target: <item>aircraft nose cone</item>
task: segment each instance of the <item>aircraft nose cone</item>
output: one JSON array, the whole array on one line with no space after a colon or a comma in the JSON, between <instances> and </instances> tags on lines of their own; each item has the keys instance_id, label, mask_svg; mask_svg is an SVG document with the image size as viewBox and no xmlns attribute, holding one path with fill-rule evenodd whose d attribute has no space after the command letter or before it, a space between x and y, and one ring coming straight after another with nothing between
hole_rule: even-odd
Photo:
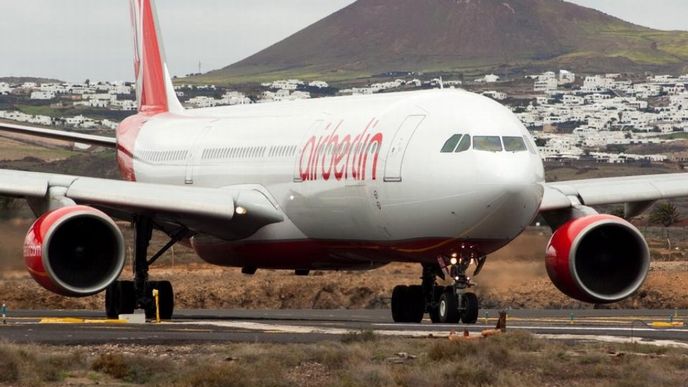
<instances>
[{"instance_id":1,"label":"aircraft nose cone","mask_svg":"<svg viewBox=\"0 0 688 387\"><path fill-rule=\"evenodd\" d=\"M533 167L528 154L511 154L504 152L495 154L485 155L479 163L479 171L482 182L482 195L485 205L486 215L481 222L477 230L483 235L489 235L494 238L508 239L509 240L519 234L533 219L539 208L544 189L538 179L537 172Z\"/></svg>"}]
</instances>

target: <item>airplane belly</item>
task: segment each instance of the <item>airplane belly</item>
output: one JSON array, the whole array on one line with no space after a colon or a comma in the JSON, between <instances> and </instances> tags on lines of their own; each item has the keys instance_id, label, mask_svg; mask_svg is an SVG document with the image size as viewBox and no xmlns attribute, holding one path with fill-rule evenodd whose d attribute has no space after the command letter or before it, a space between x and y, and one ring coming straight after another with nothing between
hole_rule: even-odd
<instances>
[{"instance_id":1,"label":"airplane belly","mask_svg":"<svg viewBox=\"0 0 688 387\"><path fill-rule=\"evenodd\" d=\"M352 240L388 240L380 223L379 209L375 207L373 199L375 189L365 184L355 185L333 184L327 189L319 188L292 190L284 207L285 213L304 234L313 239Z\"/></svg>"}]
</instances>

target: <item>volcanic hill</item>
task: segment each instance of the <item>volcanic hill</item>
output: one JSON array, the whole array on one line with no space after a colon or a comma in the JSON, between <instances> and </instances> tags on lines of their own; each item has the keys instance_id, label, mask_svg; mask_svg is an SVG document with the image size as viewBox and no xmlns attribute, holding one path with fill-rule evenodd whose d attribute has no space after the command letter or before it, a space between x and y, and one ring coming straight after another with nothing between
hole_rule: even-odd
<instances>
[{"instance_id":1,"label":"volcanic hill","mask_svg":"<svg viewBox=\"0 0 688 387\"><path fill-rule=\"evenodd\" d=\"M395 71L446 72L496 69L565 67L577 71L596 72L681 71L688 62L688 32L660 31L632 24L598 11L559 0L360 0L262 51L228 67L203 75L206 80L225 81L271 79L289 75L307 78L348 79Z\"/></svg>"}]
</instances>

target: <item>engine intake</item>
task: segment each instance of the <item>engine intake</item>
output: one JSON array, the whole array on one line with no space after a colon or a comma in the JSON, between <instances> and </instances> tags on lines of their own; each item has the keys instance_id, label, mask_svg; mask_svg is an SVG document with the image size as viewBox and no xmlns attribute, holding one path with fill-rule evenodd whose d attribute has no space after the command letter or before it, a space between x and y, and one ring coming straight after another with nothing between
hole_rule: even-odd
<instances>
[{"instance_id":1,"label":"engine intake","mask_svg":"<svg viewBox=\"0 0 688 387\"><path fill-rule=\"evenodd\" d=\"M102 212L91 207L83 206L69 206L46 213L36 220L27 233L24 244L24 252L25 264L32 277L44 288L60 295L78 297L91 295L100 292L119 277L125 262L125 248L122 233L112 219Z\"/></svg>"},{"instance_id":2,"label":"engine intake","mask_svg":"<svg viewBox=\"0 0 688 387\"><path fill-rule=\"evenodd\" d=\"M570 297L589 303L612 303L625 299L637 291L646 278L650 262L649 248L643 236L638 229L624 219L609 215L592 215L569 221L554 232L547 249L546 266L550 278L557 288Z\"/></svg>"}]
</instances>

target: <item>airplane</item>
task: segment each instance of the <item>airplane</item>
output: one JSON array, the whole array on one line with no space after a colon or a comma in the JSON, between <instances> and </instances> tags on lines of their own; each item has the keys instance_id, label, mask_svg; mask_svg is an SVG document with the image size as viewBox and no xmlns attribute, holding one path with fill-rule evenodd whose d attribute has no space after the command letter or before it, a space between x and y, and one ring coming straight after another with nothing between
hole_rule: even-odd
<instances>
[{"instance_id":1,"label":"airplane","mask_svg":"<svg viewBox=\"0 0 688 387\"><path fill-rule=\"evenodd\" d=\"M371 270L392 262L418 262L422 276L419 284L395 286L391 300L392 319L399 323L419 323L427 312L433 323L476 323L480 305L472 287L488 256L517 237L541 214L554 231L546 250L545 266L553 284L567 296L588 303L615 303L632 295L643 284L650 266L650 253L643 235L627 219L637 216L658 200L688 196L688 174L638 176L545 183L543 163L527 129L508 108L484 96L461 90L442 89L185 110L177 99L166 63L153 0L131 0L135 47L135 68L138 112L121 122L114 138L0 123L2 130L113 148L123 181L0 169L0 195L26 199L38 218L27 232L23 253L28 271L41 286L62 296L83 297L105 291L105 312L110 318L142 308L150 316L153 312L152 289L158 290L161 318L172 319L174 308L173 287L169 281L149 281L149 267L176 242L192 248L201 259L215 265L241 268L248 275L259 269L293 270L296 275L306 275L312 270ZM133 222L133 281L118 280L125 263L125 240L114 219ZM170 241L159 251L149 256L149 243L154 229L169 235ZM624 218L598 213L592 206L624 203ZM452 284L444 287L439 280L449 278Z\"/></svg>"}]
</instances>

